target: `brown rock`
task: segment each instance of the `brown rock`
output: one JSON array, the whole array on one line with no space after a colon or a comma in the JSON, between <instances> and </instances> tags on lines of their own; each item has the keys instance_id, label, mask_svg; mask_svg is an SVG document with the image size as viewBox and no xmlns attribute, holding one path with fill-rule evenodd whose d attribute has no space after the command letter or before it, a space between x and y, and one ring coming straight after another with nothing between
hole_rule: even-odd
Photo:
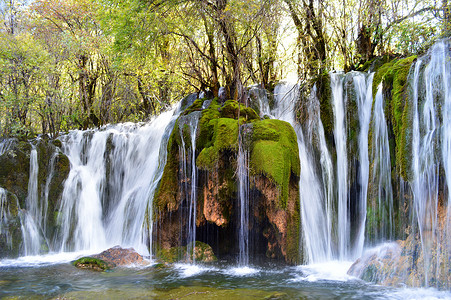
<instances>
[{"instance_id":1,"label":"brown rock","mask_svg":"<svg viewBox=\"0 0 451 300\"><path fill-rule=\"evenodd\" d=\"M133 248L129 248L125 249L119 246L115 246L115 247L108 249L104 251L99 254L92 256L93 257L102 260L111 265L117 266L140 265L147 265L148 263L144 260L142 256L136 252Z\"/></svg>"}]
</instances>

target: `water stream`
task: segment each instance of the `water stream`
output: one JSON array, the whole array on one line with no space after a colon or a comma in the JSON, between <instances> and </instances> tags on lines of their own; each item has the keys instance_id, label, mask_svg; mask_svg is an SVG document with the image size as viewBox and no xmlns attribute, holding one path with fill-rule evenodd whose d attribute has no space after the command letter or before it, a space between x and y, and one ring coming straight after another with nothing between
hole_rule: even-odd
<instances>
[{"instance_id":1,"label":"water stream","mask_svg":"<svg viewBox=\"0 0 451 300\"><path fill-rule=\"evenodd\" d=\"M44 298L60 297L121 298L130 296L156 298L178 298L205 295L227 298L317 298L326 299L349 298L390 299L417 298L448 298L450 293L424 289L385 288L362 281L347 274L350 264L367 250L366 255L382 255L388 247L371 248L385 241L394 246L396 215L390 138L383 89L380 84L373 100L373 74L358 72L330 74L330 84L333 132L326 132L321 119L320 100L315 86L302 104L308 115L301 123L297 119L296 110L300 95L298 84L282 83L276 86L274 93L274 108L270 111L267 95L254 88L261 115L289 122L297 134L301 170L299 181L301 244L306 265L289 266L268 262L249 268L250 228L252 213L248 164L250 150L246 148L245 138L240 129L237 162L237 193L239 205L237 224L239 254L237 258L239 269L221 261L207 266L195 261L199 172L196 166L196 141L201 110L179 117L178 128L180 135L179 164L183 213L179 239L187 248L190 264L176 264L162 268L155 264L139 269L121 269L100 274L86 273L71 267L68 262L79 256L100 251L113 246L132 247L152 259L153 198L166 162L166 145L180 111L173 109L144 124L127 124L109 125L99 130L73 131L60 137L62 147L51 155L44 185L38 186L39 168L36 144L31 144L27 198L23 208L15 198L23 240L19 259L0 259L0 296L17 296ZM439 276L440 266L449 271L451 247L450 216L451 156L451 70L449 41L439 41L428 54L413 63L408 80L408 119L409 178L399 178L397 196L409 199L410 224L404 224L412 235L418 234L422 251L414 249L424 274L420 279L425 287L440 287L431 279ZM49 191L59 150L66 154L70 162L70 171L65 183L56 218L58 229L52 238L48 235L45 221L48 215ZM12 239L9 230L14 218L11 207L6 205L7 191L0 187L0 238ZM1 141L0 155L9 150L9 141ZM354 146L348 137L357 132Z\"/></svg>"}]
</instances>

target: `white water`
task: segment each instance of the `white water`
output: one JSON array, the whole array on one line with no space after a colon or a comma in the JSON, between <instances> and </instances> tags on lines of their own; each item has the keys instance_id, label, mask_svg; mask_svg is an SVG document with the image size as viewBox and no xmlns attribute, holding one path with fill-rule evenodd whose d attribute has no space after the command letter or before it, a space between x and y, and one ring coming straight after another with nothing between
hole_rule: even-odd
<instances>
[{"instance_id":1,"label":"white water","mask_svg":"<svg viewBox=\"0 0 451 300\"><path fill-rule=\"evenodd\" d=\"M188 218L187 247L187 252L190 256L189 260L195 263L195 251L196 231L197 209L197 177L196 154L196 141L198 124L201 112L197 111L189 114L189 115L180 117L179 122L179 130L182 144L180 148L182 158L187 158L181 160L183 177L181 182L184 182L184 199L181 201L185 201L189 204ZM189 130L190 146L187 157L186 145L184 131L186 125ZM190 162L191 169L188 171L187 164L187 160Z\"/></svg>"},{"instance_id":2,"label":"white water","mask_svg":"<svg viewBox=\"0 0 451 300\"><path fill-rule=\"evenodd\" d=\"M391 163L387 124L384 111L384 100L382 92L382 84L380 84L375 97L372 115L372 143L370 153L371 160L373 163L373 168L370 176L373 187L376 191L374 196L369 198L372 208L370 217L373 223L373 242L380 242L386 239L391 240L393 237L393 192L391 178ZM376 222L379 215L381 218L382 222Z\"/></svg>"},{"instance_id":3,"label":"white water","mask_svg":"<svg viewBox=\"0 0 451 300\"><path fill-rule=\"evenodd\" d=\"M356 91L360 130L359 135L359 152L360 166L359 164L360 184L361 189L358 206L358 221L356 234L356 239L353 247L352 256L354 259L360 256L363 252L365 236L365 227L367 211L367 196L368 192L369 170L368 141L368 135L372 106L373 102L372 93L373 73L367 76L362 73L358 73L353 77L354 83L354 87Z\"/></svg>"},{"instance_id":4,"label":"white water","mask_svg":"<svg viewBox=\"0 0 451 300\"><path fill-rule=\"evenodd\" d=\"M134 124L121 124L108 127L100 131L74 131L61 138L63 145L63 152L68 156L71 166L69 175L65 182L58 220L61 225L57 242L59 251L78 251L87 250L95 252L116 245L120 245L124 247L134 247L139 253L148 254L148 240L152 237L146 229L146 213L152 205L153 194L165 163L160 156L160 147L165 131L173 118L174 109L162 114L149 123L141 126Z\"/></svg>"},{"instance_id":5,"label":"white water","mask_svg":"<svg viewBox=\"0 0 451 300\"><path fill-rule=\"evenodd\" d=\"M451 72L449 41L440 41L433 46L426 58L418 59L410 75L410 83L412 102L413 125L412 132L412 179L411 186L416 219L413 225L417 225L423 254L424 285L428 287L430 278L438 274L438 267L442 258L441 252L448 246L442 247L443 243L448 244L447 232L442 235L438 234L439 196L439 173L440 163L436 148L440 147L443 160L443 166L446 176L446 182L449 189L451 170L449 158L450 142L450 101ZM446 252L442 255L446 258L443 263L449 266L449 260L450 254ZM440 104L442 108L442 124L438 115ZM440 230L447 231L450 223ZM437 269L436 274L431 273L433 269ZM447 206L449 223L449 203Z\"/></svg>"},{"instance_id":6,"label":"white water","mask_svg":"<svg viewBox=\"0 0 451 300\"><path fill-rule=\"evenodd\" d=\"M42 208L40 204L38 193L38 172L39 170L37 152L36 148L33 146L30 155L30 174L28 184L28 194L26 199L25 210L21 210L20 214L21 216L21 225L23 241L23 253L26 255L38 255L41 251L41 245L44 245L43 236L40 226L42 224L43 218Z\"/></svg>"},{"instance_id":7,"label":"white water","mask_svg":"<svg viewBox=\"0 0 451 300\"><path fill-rule=\"evenodd\" d=\"M343 94L343 84L344 78L342 74L338 73L331 73L332 104L334 115L334 135L337 159L336 174L338 213L337 217L338 227L338 256L341 261L348 257L350 238L350 224L348 210L348 201L348 164L346 144L347 137L346 122L345 98Z\"/></svg>"},{"instance_id":8,"label":"white water","mask_svg":"<svg viewBox=\"0 0 451 300\"><path fill-rule=\"evenodd\" d=\"M237 174L238 172L239 192L240 213L239 234L239 249L238 266L247 266L249 263L249 181L248 158L248 151L244 148L245 144L243 138L242 127L240 127L239 137L239 141L238 162L237 160L238 167Z\"/></svg>"},{"instance_id":9,"label":"white water","mask_svg":"<svg viewBox=\"0 0 451 300\"><path fill-rule=\"evenodd\" d=\"M299 186L300 192L303 246L306 252L306 263L330 261L333 253L332 240L333 235L332 227L333 175L333 171L332 162L326 144L323 126L319 114L319 102L316 96L316 89L314 88L309 99L308 106L309 119L307 126L307 135L308 139L305 138L302 128L295 121L294 109L299 97L299 88L297 84L290 84L286 83L277 85L275 89L275 107L272 113L275 118L289 122L293 127L297 135L301 169ZM314 138L318 140L320 151L320 166L321 174L318 174L312 146Z\"/></svg>"}]
</instances>

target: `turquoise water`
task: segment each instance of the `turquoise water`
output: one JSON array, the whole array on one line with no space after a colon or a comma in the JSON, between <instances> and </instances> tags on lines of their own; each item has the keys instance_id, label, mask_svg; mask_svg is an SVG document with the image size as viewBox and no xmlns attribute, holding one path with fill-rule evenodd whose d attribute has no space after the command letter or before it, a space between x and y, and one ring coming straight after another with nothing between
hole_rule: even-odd
<instances>
[{"instance_id":1,"label":"turquoise water","mask_svg":"<svg viewBox=\"0 0 451 300\"><path fill-rule=\"evenodd\" d=\"M69 261L81 254L67 254L63 256L59 255L28 257L17 260L0 260L0 298L27 299L451 299L451 293L432 289L418 289L382 287L348 276L346 272L350 262L331 262L319 265L289 267L271 264L260 266L237 268L223 262L205 265L174 264L170 265L149 264L145 267L137 267L117 268L111 271L101 273L76 269Z\"/></svg>"}]
</instances>

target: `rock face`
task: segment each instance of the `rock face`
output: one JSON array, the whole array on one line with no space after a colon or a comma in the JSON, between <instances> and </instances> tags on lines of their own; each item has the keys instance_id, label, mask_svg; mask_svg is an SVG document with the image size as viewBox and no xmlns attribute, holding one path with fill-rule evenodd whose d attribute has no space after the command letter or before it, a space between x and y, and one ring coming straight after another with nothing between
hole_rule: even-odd
<instances>
[{"instance_id":1,"label":"rock face","mask_svg":"<svg viewBox=\"0 0 451 300\"><path fill-rule=\"evenodd\" d=\"M0 142L0 187L4 192L0 214L0 257L17 257L23 250L21 223L25 214L30 212L27 200L30 172L30 155L34 144L37 154L38 173L37 178L37 207L41 207L47 216L42 216L42 224L37 224L48 241L53 241L57 226L58 204L63 191L63 183L69 173L70 165L68 158L60 150L60 142L43 138L27 142L12 139ZM49 249L52 245L42 245L42 249ZM40 219L33 216L35 220Z\"/></svg>"},{"instance_id":2,"label":"rock face","mask_svg":"<svg viewBox=\"0 0 451 300\"><path fill-rule=\"evenodd\" d=\"M439 243L442 241L450 241L451 237L451 224L446 221L444 208L439 206L439 220L437 230L440 236L434 239L431 239L433 232L425 230L423 238L433 240L431 244L422 244L419 234L415 234L410 228L409 233L406 239L384 244L376 248L369 250L352 265L348 272L350 275L358 277L366 281L388 286L405 286L405 285L417 287L426 286L431 286L442 289L449 289L448 285L451 280L451 274L450 269L451 263L448 256L450 245L446 242Z\"/></svg>"},{"instance_id":3,"label":"rock face","mask_svg":"<svg viewBox=\"0 0 451 300\"><path fill-rule=\"evenodd\" d=\"M189 209L192 190L192 161L196 162L196 239L211 245L218 257L235 257L238 250L238 231L240 219L238 182L238 153L240 140L248 156L249 190L249 209L250 255L267 257L292 263L299 261L299 188L298 184L300 168L296 135L290 124L283 121L267 119L262 120L253 109L231 100L221 104L215 99L211 100L198 99L186 110L177 122L168 143L168 158L160 185L154 200L155 212L154 240L158 248L167 250L183 246L188 243L188 224L190 216ZM193 140L192 131L194 124L197 129ZM195 149L193 161L192 147Z\"/></svg>"}]
</instances>

